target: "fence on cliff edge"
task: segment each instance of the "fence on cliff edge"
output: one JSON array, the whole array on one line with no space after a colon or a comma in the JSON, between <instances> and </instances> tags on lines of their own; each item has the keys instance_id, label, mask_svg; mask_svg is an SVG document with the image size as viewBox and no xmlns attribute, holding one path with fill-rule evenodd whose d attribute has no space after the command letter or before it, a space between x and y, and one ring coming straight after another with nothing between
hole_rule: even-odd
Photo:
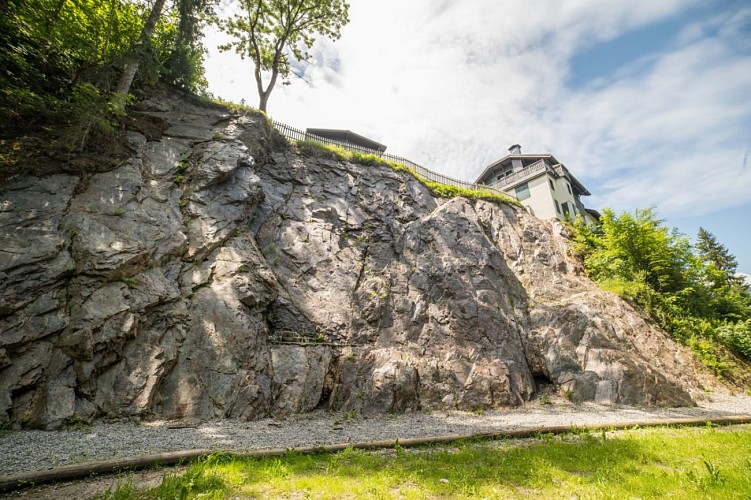
<instances>
[{"instance_id":1,"label":"fence on cliff edge","mask_svg":"<svg viewBox=\"0 0 751 500\"><path fill-rule=\"evenodd\" d=\"M274 126L286 139L294 142L301 141L310 140L329 145L340 147L348 151L366 154L374 154L387 161L405 165L427 180L438 183L455 187L478 191L488 191L512 198L514 197L486 185L471 183L437 173L411 161L402 157L376 151L355 145L321 137L276 121L271 120Z\"/></svg>"}]
</instances>

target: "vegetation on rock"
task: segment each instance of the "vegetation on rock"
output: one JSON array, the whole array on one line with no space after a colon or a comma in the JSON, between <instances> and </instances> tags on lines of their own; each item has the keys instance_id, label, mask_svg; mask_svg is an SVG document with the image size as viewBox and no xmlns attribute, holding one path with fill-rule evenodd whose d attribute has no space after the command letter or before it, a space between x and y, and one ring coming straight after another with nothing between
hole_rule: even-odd
<instances>
[{"instance_id":1,"label":"vegetation on rock","mask_svg":"<svg viewBox=\"0 0 751 500\"><path fill-rule=\"evenodd\" d=\"M325 144L312 140L305 140L296 142L298 150L308 155L340 161L348 161L364 165L389 167L399 172L407 172L420 182L425 185L434 196L444 198L464 197L473 200L478 199L513 204L520 206L519 202L509 197L493 191L481 189L472 189L443 184L426 179L406 164L386 160L375 154L360 153L355 151L351 152L341 147Z\"/></svg>"},{"instance_id":2,"label":"vegetation on rock","mask_svg":"<svg viewBox=\"0 0 751 500\"><path fill-rule=\"evenodd\" d=\"M180 0L164 12L158 2L152 10L136 0L113 0L105 3L92 0L70 2L55 0L28 2L11 0L4 4L0 25L0 66L3 70L0 74L0 179L8 177L20 169L26 158L45 152L49 157L78 152L114 132L133 80L136 86L164 81L194 92L205 89L199 28L202 13L207 10L208 0Z\"/></svg>"},{"instance_id":3,"label":"vegetation on rock","mask_svg":"<svg viewBox=\"0 0 751 500\"><path fill-rule=\"evenodd\" d=\"M575 248L584 263L587 274L602 286L643 307L658 324L686 345L690 346L703 362L716 372L732 378L734 362L727 349L747 360L751 360L751 298L747 285L735 277L737 262L724 245L720 244L712 234L702 228L694 245L682 234L665 226L652 209L616 214L606 208L599 224L586 226L580 219L573 224Z\"/></svg>"}]
</instances>

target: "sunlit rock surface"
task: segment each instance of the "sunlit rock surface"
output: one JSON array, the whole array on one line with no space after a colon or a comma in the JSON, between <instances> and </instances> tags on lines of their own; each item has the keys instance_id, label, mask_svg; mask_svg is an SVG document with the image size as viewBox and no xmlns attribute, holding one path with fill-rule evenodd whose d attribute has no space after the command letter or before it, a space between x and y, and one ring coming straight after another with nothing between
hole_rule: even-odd
<instances>
[{"instance_id":1,"label":"sunlit rock surface","mask_svg":"<svg viewBox=\"0 0 751 500\"><path fill-rule=\"evenodd\" d=\"M412 176L381 167L365 166L299 155L272 132L265 118L194 104L167 92L156 92L136 106L137 114L163 124L164 135L127 132L133 156L113 171L79 176L22 177L0 187L0 423L52 428L79 417L154 415L166 418L249 418L324 408L366 412L398 412L431 408L475 409L519 405L534 395L540 384L552 384L576 401L688 406L701 388L715 384L684 350L622 300L593 286L569 255L565 231L559 223L537 220L515 206L460 198L436 199Z\"/></svg>"}]
</instances>

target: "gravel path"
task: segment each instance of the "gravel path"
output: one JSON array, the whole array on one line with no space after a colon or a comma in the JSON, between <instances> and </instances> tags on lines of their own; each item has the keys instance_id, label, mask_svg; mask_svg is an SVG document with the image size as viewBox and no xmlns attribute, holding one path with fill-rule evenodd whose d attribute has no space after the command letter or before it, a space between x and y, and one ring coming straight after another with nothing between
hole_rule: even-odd
<instances>
[{"instance_id":1,"label":"gravel path","mask_svg":"<svg viewBox=\"0 0 751 500\"><path fill-rule=\"evenodd\" d=\"M732 416L751 416L751 396L712 395L711 400L692 408L643 408L570 403L555 399L551 404L542 404L539 400L519 408L488 412L481 415L464 412L440 412L348 418L347 414L320 412L292 416L286 419L265 419L251 422L232 420L212 421L191 425L184 422L116 423L99 423L79 430L49 431L7 431L0 438L0 475L29 471L36 471L62 465L172 451L195 449L243 451L273 448L286 448L339 443L477 433L558 425L576 425L676 418L712 418Z\"/></svg>"}]
</instances>

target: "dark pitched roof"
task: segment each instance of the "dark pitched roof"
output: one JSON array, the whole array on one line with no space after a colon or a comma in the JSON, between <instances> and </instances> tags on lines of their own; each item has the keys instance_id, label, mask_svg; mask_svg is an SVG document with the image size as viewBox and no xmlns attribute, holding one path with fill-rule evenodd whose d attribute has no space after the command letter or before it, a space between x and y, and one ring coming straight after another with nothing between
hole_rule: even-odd
<instances>
[{"instance_id":1,"label":"dark pitched roof","mask_svg":"<svg viewBox=\"0 0 751 500\"><path fill-rule=\"evenodd\" d=\"M307 127L306 132L320 137L340 142L353 144L359 146L381 152L385 152L387 146L355 133L349 130L328 129L308 128Z\"/></svg>"}]
</instances>

